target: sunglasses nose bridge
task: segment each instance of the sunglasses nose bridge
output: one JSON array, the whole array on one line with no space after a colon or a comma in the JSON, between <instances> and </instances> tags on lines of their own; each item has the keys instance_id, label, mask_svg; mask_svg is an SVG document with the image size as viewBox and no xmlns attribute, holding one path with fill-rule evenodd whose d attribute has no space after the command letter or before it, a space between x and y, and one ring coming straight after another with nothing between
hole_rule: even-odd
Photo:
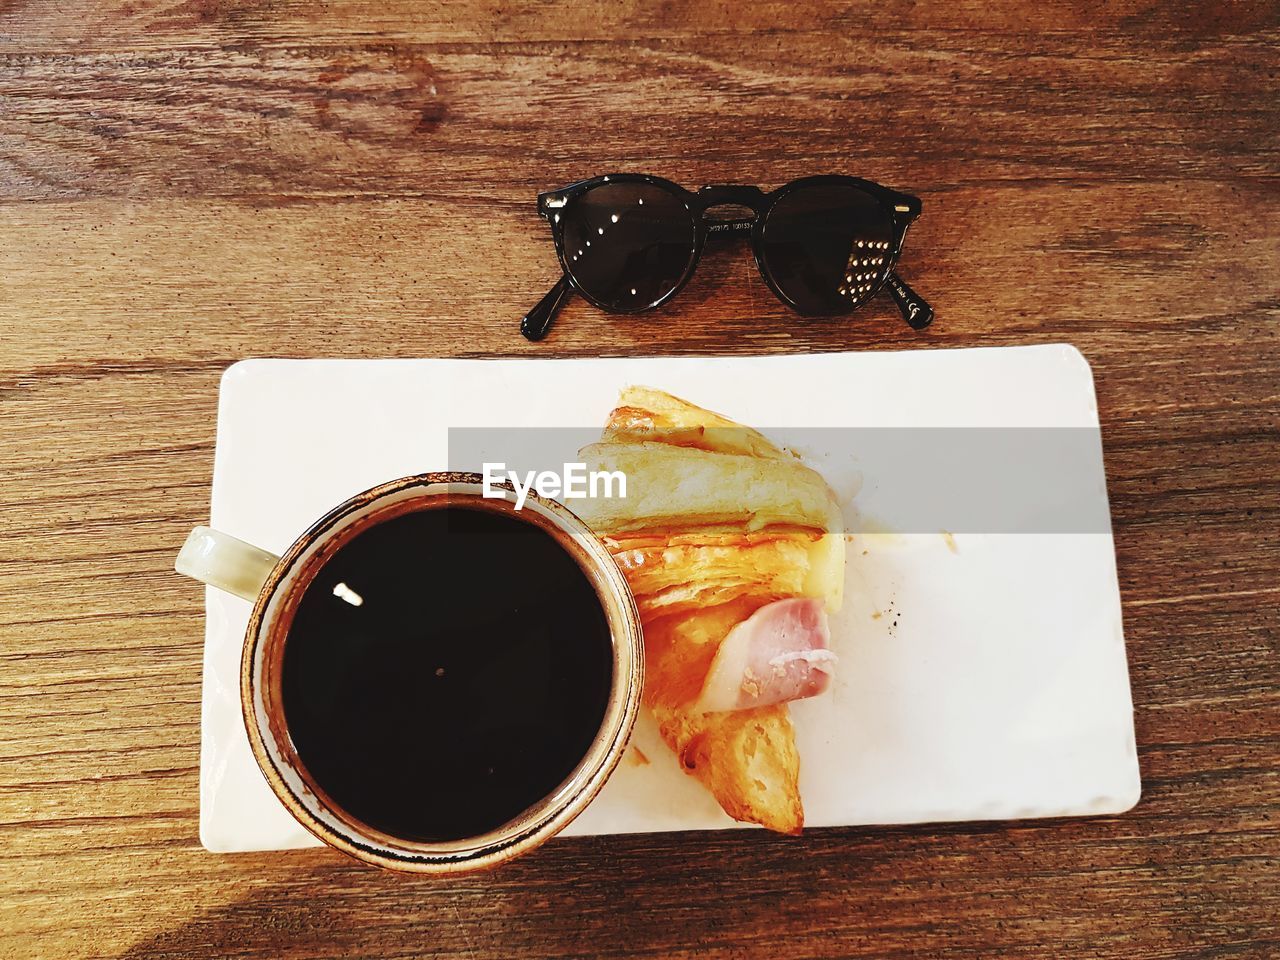
<instances>
[{"instance_id":1,"label":"sunglasses nose bridge","mask_svg":"<svg viewBox=\"0 0 1280 960\"><path fill-rule=\"evenodd\" d=\"M707 185L697 191L704 210L715 206L732 205L747 207L758 215L763 205L764 194L759 188L754 186L725 184L727 185Z\"/></svg>"},{"instance_id":2,"label":"sunglasses nose bridge","mask_svg":"<svg viewBox=\"0 0 1280 960\"><path fill-rule=\"evenodd\" d=\"M750 231L755 227L763 207L764 195L757 187L734 185L709 185L701 188L698 193L701 220L708 234L714 236L724 236ZM713 217L713 212L726 208L737 208L726 213L722 211ZM748 212L751 216L742 216Z\"/></svg>"}]
</instances>

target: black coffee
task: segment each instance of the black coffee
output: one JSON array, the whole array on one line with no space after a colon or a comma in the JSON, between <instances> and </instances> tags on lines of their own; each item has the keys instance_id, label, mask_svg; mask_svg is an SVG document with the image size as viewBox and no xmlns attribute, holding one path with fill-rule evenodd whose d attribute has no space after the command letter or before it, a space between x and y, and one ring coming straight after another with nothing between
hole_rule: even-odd
<instances>
[{"instance_id":1,"label":"black coffee","mask_svg":"<svg viewBox=\"0 0 1280 960\"><path fill-rule=\"evenodd\" d=\"M589 580L564 548L545 531L506 515L451 505L402 514L361 532L340 548L305 590L287 636L282 673L284 713L297 753L316 784L353 817L398 838L433 842L473 836L504 824L552 792L583 758L600 727L612 681L611 639L603 607Z\"/></svg>"}]
</instances>

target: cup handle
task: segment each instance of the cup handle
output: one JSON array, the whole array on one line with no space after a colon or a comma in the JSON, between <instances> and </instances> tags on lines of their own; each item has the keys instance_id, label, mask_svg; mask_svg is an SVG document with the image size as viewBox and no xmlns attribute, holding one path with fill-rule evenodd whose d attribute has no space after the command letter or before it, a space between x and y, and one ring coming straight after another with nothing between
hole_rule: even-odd
<instances>
[{"instance_id":1,"label":"cup handle","mask_svg":"<svg viewBox=\"0 0 1280 960\"><path fill-rule=\"evenodd\" d=\"M179 573L252 602L257 598L270 572L278 562L278 557L243 541L205 526L199 526L193 529L175 560L175 570Z\"/></svg>"}]
</instances>

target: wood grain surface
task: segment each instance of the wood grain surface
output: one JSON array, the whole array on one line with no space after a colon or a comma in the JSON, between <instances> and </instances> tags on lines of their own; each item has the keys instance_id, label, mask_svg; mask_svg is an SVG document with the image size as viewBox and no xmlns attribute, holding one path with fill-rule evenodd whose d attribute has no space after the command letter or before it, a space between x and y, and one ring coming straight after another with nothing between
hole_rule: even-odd
<instances>
[{"instance_id":1,"label":"wood grain surface","mask_svg":"<svg viewBox=\"0 0 1280 960\"><path fill-rule=\"evenodd\" d=\"M220 957L1203 958L1280 956L1280 9L1275 2L812 3L330 0L0 0L0 957ZM1093 362L1103 422L1145 795L1133 813L1112 819L810 831L801 839L725 833L561 840L492 874L440 882L378 873L328 851L215 857L196 840L203 593L171 571L186 529L207 517L219 372L244 356L528 356L934 348L1071 341ZM912 334L884 299L849 319L799 320L769 296L741 245L710 251L688 291L661 312L618 319L572 303L545 344L525 344L516 323L556 276L555 254L532 203L536 191L610 170L645 170L685 182L779 183L815 171L856 173L921 195L926 208L910 237L901 273L939 312L927 334Z\"/></svg>"}]
</instances>

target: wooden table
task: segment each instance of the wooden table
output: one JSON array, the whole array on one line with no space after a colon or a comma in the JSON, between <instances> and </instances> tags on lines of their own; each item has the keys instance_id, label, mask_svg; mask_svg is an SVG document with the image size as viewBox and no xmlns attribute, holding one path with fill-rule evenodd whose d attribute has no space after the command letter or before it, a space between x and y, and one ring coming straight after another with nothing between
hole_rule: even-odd
<instances>
[{"instance_id":1,"label":"wooden table","mask_svg":"<svg viewBox=\"0 0 1280 960\"><path fill-rule=\"evenodd\" d=\"M818 5L814 3L449 3L406 0L7 0L0 10L0 955L7 957L1059 957L1262 957L1280 954L1280 719L1276 629L1280 621L1280 10L1274 2ZM218 375L243 356L511 356L905 349L1055 342L1074 342L1093 363L1104 429L1145 794L1133 813L1113 819L811 831L801 839L731 833L563 840L495 873L449 883L376 873L329 851L214 857L196 839L203 593L170 569L186 529L207 517ZM518 338L516 322L557 274L551 243L532 203L537 190L613 169L658 172L683 182L777 183L818 171L859 173L925 198L901 272L939 311L927 335L909 332L885 298L853 319L797 320L770 296L741 245L714 252L676 303L650 316L609 317L575 302L542 346Z\"/></svg>"}]
</instances>

